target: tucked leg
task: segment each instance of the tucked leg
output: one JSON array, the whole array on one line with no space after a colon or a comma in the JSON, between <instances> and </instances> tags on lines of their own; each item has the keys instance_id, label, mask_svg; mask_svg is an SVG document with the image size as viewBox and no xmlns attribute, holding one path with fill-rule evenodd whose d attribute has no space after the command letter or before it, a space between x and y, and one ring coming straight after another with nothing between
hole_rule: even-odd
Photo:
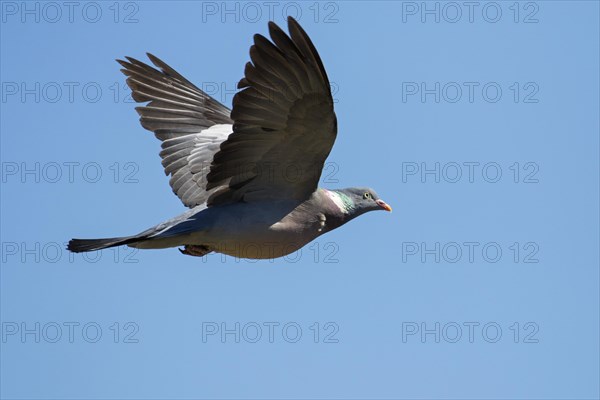
<instances>
[{"instance_id":1,"label":"tucked leg","mask_svg":"<svg viewBox=\"0 0 600 400\"><path fill-rule=\"evenodd\" d=\"M179 251L183 254L189 255L192 256L201 257L213 251L211 249L205 246L199 245L185 245L183 250L179 248Z\"/></svg>"}]
</instances>

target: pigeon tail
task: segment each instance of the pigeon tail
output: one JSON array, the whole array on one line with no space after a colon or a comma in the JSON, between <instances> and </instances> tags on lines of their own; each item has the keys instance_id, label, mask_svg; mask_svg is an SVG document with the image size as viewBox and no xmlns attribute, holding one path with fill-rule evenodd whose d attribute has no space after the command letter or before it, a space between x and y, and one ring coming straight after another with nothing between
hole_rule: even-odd
<instances>
[{"instance_id":1,"label":"pigeon tail","mask_svg":"<svg viewBox=\"0 0 600 400\"><path fill-rule=\"evenodd\" d=\"M144 237L136 236L130 236L128 237L105 238L97 239L71 239L67 245L67 249L72 252L77 253L94 251L128 244L144 240Z\"/></svg>"}]
</instances>

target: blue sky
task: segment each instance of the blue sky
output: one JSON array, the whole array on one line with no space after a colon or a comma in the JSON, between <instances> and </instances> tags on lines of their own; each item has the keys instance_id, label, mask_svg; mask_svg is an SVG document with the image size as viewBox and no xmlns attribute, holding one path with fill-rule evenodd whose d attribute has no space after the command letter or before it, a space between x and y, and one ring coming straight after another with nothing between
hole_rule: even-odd
<instances>
[{"instance_id":1,"label":"blue sky","mask_svg":"<svg viewBox=\"0 0 600 400\"><path fill-rule=\"evenodd\" d=\"M0 396L9 398L599 398L599 183L599 7L596 1L478 2L471 3L419 2L118 2L1 2L1 157L2 161L0 306L2 326ZM288 258L254 262L212 255L205 259L183 256L176 249L134 252L128 248L71 256L62 247L71 237L99 237L132 234L184 211L161 170L158 141L140 126L116 59L127 55L142 59L151 51L229 107L255 32L266 34L269 17L281 24L287 14L296 16L315 42L332 82L340 131L321 183L324 187L372 186L394 209L393 213L370 213L325 236Z\"/></svg>"}]
</instances>

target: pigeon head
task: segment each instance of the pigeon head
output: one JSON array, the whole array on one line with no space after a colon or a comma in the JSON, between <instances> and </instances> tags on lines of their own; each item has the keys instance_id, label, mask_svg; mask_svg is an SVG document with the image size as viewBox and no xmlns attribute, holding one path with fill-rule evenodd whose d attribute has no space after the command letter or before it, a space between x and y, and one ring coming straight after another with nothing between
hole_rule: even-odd
<instances>
[{"instance_id":1,"label":"pigeon head","mask_svg":"<svg viewBox=\"0 0 600 400\"><path fill-rule=\"evenodd\" d=\"M382 210L391 212L393 208L380 198L375 191L369 188L348 188L334 191L339 195L342 202L344 204L345 212L354 216L362 214L369 211Z\"/></svg>"}]
</instances>

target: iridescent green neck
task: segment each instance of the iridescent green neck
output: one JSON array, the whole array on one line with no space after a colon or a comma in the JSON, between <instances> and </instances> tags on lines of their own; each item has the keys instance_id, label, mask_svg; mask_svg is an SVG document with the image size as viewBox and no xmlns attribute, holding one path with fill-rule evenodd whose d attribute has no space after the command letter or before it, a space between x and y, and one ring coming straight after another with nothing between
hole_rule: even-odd
<instances>
[{"instance_id":1,"label":"iridescent green neck","mask_svg":"<svg viewBox=\"0 0 600 400\"><path fill-rule=\"evenodd\" d=\"M354 203L350 197L341 191L335 190L322 189L328 196L338 208L341 212L345 214L349 214L355 207Z\"/></svg>"},{"instance_id":2,"label":"iridescent green neck","mask_svg":"<svg viewBox=\"0 0 600 400\"><path fill-rule=\"evenodd\" d=\"M346 214L347 213L351 211L355 208L354 203L349 196L344 193L339 191L335 191L336 194L338 194L344 206Z\"/></svg>"}]
</instances>

